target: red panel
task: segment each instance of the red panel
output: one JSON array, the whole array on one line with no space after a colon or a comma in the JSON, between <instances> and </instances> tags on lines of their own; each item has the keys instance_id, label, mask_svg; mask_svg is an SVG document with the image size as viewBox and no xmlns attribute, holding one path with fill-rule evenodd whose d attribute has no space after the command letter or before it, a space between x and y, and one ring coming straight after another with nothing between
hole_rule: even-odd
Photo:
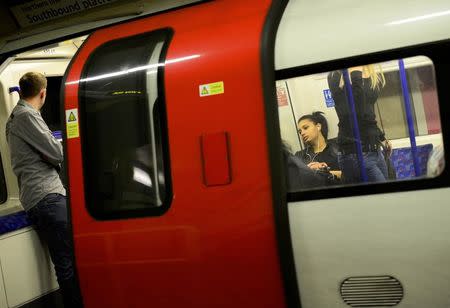
<instances>
[{"instance_id":1,"label":"red panel","mask_svg":"<svg viewBox=\"0 0 450 308\"><path fill-rule=\"evenodd\" d=\"M78 108L78 83L83 65L93 50L107 41L170 26L175 32L168 51L164 76L173 200L168 211L160 217L107 221L96 221L86 212L80 138L67 139L70 186L70 198L77 262L86 308L103 307L278 307L285 306L275 233L268 159L261 78L260 42L264 23L271 1L267 0L241 1L217 0L100 30L91 35L74 60L66 81L65 100L66 109ZM204 186L199 137L206 132L225 132L234 138L229 153L233 166L233 180L231 184L209 188ZM199 97L199 86L222 80L226 86L224 93L205 97Z\"/></svg>"},{"instance_id":2,"label":"red panel","mask_svg":"<svg viewBox=\"0 0 450 308\"><path fill-rule=\"evenodd\" d=\"M421 90L426 119L428 134L436 134L441 132L441 127L439 113L439 107L437 93L436 89L433 84L433 86L429 86ZM435 79L430 79L433 80Z\"/></svg>"},{"instance_id":3,"label":"red panel","mask_svg":"<svg viewBox=\"0 0 450 308\"><path fill-rule=\"evenodd\" d=\"M205 185L209 186L230 184L231 180L228 147L228 137L226 132L204 134L201 138L203 170Z\"/></svg>"}]
</instances>

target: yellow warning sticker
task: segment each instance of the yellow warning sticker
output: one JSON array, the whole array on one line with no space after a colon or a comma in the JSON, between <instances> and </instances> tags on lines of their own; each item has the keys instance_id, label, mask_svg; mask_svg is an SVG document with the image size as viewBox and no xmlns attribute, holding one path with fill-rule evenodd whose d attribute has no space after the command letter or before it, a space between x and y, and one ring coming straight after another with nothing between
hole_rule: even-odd
<instances>
[{"instance_id":1,"label":"yellow warning sticker","mask_svg":"<svg viewBox=\"0 0 450 308\"><path fill-rule=\"evenodd\" d=\"M200 85L199 87L199 91L200 97L215 95L224 93L224 82L222 81L218 82L216 82L208 84Z\"/></svg>"},{"instance_id":2,"label":"yellow warning sticker","mask_svg":"<svg viewBox=\"0 0 450 308\"><path fill-rule=\"evenodd\" d=\"M72 138L76 138L79 137L79 132L78 115L78 111L75 107L75 109L72 109L66 110L66 125L67 137L68 139Z\"/></svg>"}]
</instances>

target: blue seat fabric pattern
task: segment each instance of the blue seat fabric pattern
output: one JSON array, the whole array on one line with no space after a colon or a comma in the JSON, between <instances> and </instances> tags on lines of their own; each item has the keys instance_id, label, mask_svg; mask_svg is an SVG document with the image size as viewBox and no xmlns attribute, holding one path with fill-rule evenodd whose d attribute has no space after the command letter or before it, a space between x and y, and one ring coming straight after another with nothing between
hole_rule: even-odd
<instances>
[{"instance_id":1,"label":"blue seat fabric pattern","mask_svg":"<svg viewBox=\"0 0 450 308\"><path fill-rule=\"evenodd\" d=\"M411 148L407 147L405 148L401 148L393 149L391 157L391 160L396 171L397 179L405 179L412 178L416 177L413 160ZM433 144L427 144L423 145L417 146L417 155L419 160L420 172L420 176L426 176L427 172L427 164L429 156L433 148Z\"/></svg>"},{"instance_id":2,"label":"blue seat fabric pattern","mask_svg":"<svg viewBox=\"0 0 450 308\"><path fill-rule=\"evenodd\" d=\"M0 217L0 235L20 229L29 226L30 224L28 217L25 211L22 211Z\"/></svg>"}]
</instances>

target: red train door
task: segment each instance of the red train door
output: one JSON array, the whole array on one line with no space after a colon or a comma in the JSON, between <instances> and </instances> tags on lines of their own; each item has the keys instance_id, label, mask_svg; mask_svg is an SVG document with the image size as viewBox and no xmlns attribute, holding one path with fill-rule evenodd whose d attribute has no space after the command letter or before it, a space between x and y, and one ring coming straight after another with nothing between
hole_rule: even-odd
<instances>
[{"instance_id":1,"label":"red train door","mask_svg":"<svg viewBox=\"0 0 450 308\"><path fill-rule=\"evenodd\" d=\"M285 301L276 237L265 118L261 53L263 30L273 4L269 0L225 1L208 2L101 29L91 34L73 60L65 76L65 100L68 171L71 215L73 227L78 273L86 307L284 307Z\"/></svg>"}]
</instances>

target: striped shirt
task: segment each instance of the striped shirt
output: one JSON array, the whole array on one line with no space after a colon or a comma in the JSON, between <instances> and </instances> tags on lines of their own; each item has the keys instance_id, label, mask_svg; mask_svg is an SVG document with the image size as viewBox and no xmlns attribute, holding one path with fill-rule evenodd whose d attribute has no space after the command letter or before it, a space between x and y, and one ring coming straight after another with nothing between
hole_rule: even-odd
<instances>
[{"instance_id":1,"label":"striped shirt","mask_svg":"<svg viewBox=\"0 0 450 308\"><path fill-rule=\"evenodd\" d=\"M6 124L6 137L10 148L12 167L14 172L18 179L20 195L20 200L26 212L34 206L48 194L52 193L67 194L63 186L59 177L58 170L63 160L63 153L62 146L58 140L54 138L39 111L35 109L24 100L19 100L12 112Z\"/></svg>"}]
</instances>

